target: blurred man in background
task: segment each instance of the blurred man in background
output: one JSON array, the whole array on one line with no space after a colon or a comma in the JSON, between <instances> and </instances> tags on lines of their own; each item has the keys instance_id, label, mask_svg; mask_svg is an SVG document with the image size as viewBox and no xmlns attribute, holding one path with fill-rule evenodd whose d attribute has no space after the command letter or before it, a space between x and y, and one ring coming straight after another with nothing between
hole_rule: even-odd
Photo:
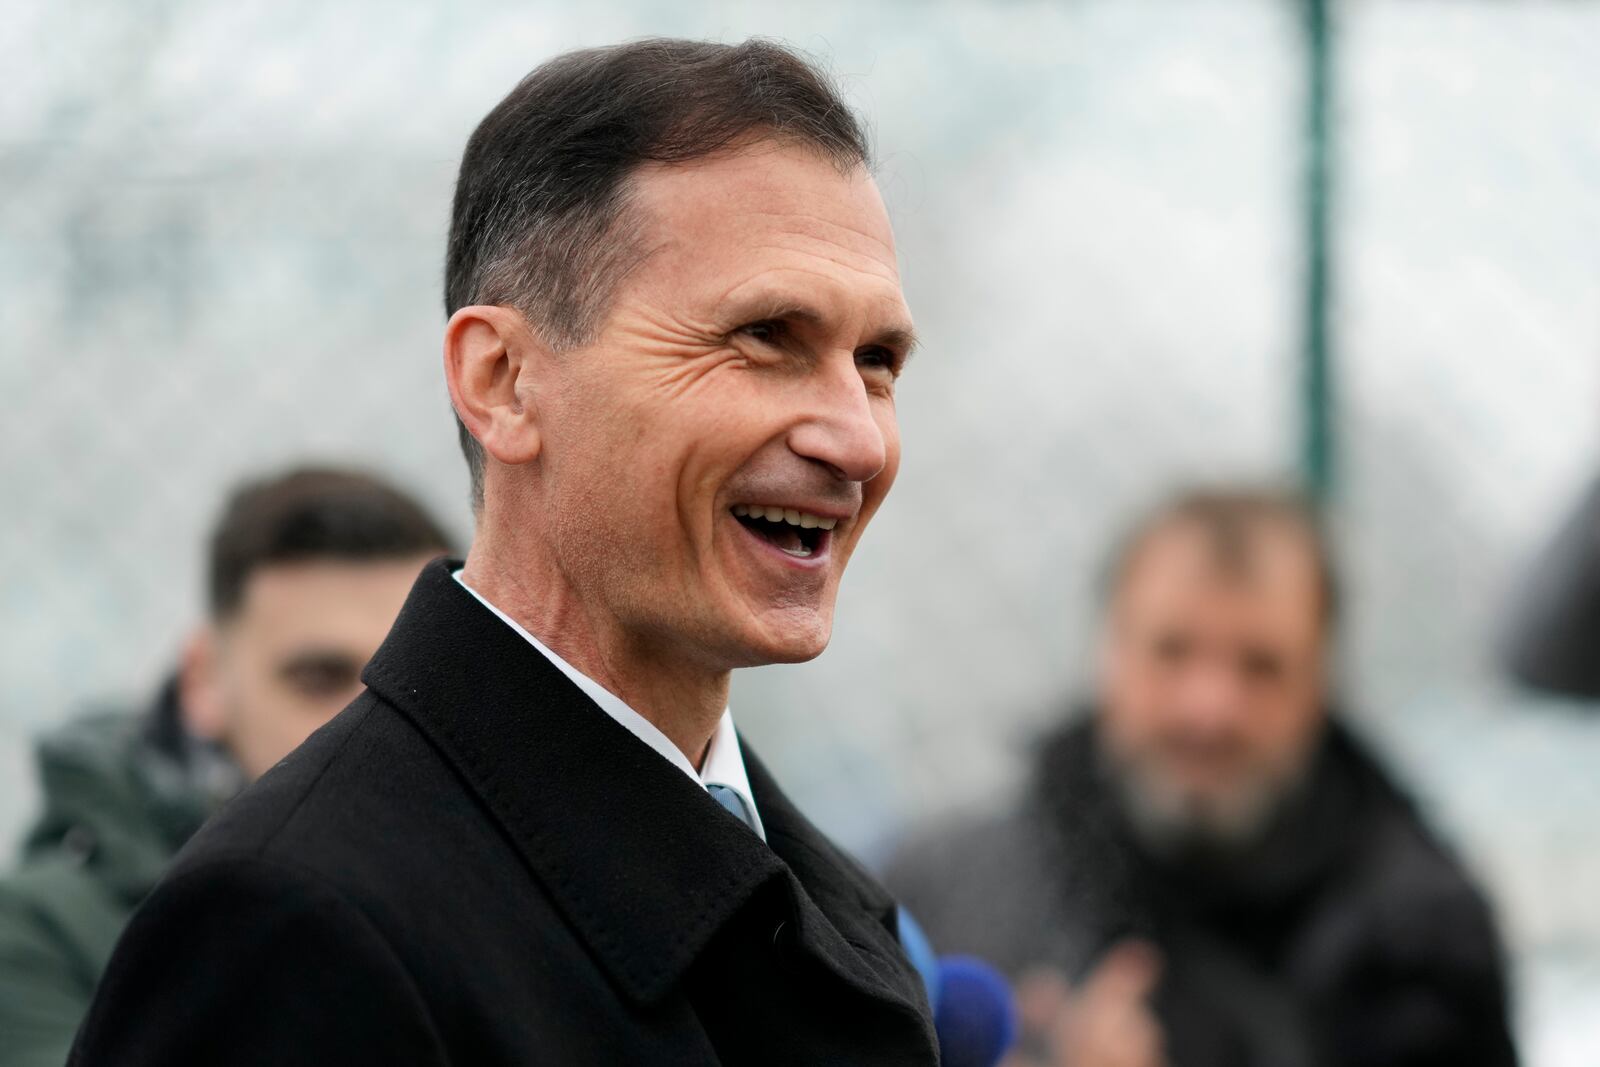
<instances>
[{"instance_id":1,"label":"blurred man in background","mask_svg":"<svg viewBox=\"0 0 1600 1067\"><path fill-rule=\"evenodd\" d=\"M209 619L188 640L180 666L143 714L101 714L72 722L38 746L44 813L26 840L17 869L0 886L0 1067L60 1066L121 928L180 847L225 800L292 750L356 696L361 669L386 634L424 562L449 550L449 538L418 502L365 474L306 468L242 486L232 494L210 539L208 564Z\"/></svg>"},{"instance_id":2,"label":"blurred man in background","mask_svg":"<svg viewBox=\"0 0 1600 1067\"><path fill-rule=\"evenodd\" d=\"M1293 498L1270 492L1193 492L1172 500L1135 529L1113 559L1095 708L1045 741L1021 804L1004 817L933 834L901 851L886 878L943 951L986 955L1015 975L1031 1048L1017 1062L1082 1067L1514 1064L1500 948L1486 903L1392 780L1329 707L1336 596L1329 551L1309 512Z\"/></svg>"}]
</instances>

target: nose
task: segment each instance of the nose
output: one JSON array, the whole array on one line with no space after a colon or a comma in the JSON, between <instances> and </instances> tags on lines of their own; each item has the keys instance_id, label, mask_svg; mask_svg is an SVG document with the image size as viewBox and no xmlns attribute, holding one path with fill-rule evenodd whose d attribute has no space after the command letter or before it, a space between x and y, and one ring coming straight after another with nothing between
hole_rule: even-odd
<instances>
[{"instance_id":1,"label":"nose","mask_svg":"<svg viewBox=\"0 0 1600 1067\"><path fill-rule=\"evenodd\" d=\"M867 388L852 356L846 361L833 361L811 378L812 388L807 416L793 427L788 436L788 445L795 454L825 466L840 480L863 483L877 476L888 464L889 446L883 429L875 418Z\"/></svg>"},{"instance_id":2,"label":"nose","mask_svg":"<svg viewBox=\"0 0 1600 1067\"><path fill-rule=\"evenodd\" d=\"M1179 694L1178 706L1182 708L1185 726L1195 736L1207 739L1227 737L1238 728L1244 703L1240 686L1226 665L1203 660L1186 672Z\"/></svg>"}]
</instances>

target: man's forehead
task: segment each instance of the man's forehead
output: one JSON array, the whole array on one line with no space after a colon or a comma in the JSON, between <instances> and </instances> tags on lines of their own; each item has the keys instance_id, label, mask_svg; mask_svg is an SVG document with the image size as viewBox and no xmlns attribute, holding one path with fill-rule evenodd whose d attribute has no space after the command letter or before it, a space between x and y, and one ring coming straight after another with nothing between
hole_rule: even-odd
<instances>
[{"instance_id":1,"label":"man's forehead","mask_svg":"<svg viewBox=\"0 0 1600 1067\"><path fill-rule=\"evenodd\" d=\"M875 183L863 165L844 170L815 150L765 141L680 164L641 167L633 178L633 202L644 211L644 223L656 241L689 241L748 235L755 239L780 237L827 255L864 258L895 270L894 235Z\"/></svg>"},{"instance_id":2,"label":"man's forehead","mask_svg":"<svg viewBox=\"0 0 1600 1067\"><path fill-rule=\"evenodd\" d=\"M1301 540L1287 531L1263 528L1245 551L1237 555L1221 552L1205 532L1179 524L1153 533L1132 561L1117 599L1120 604L1134 603L1226 607L1243 610L1272 612L1314 610L1318 603L1318 580L1314 557Z\"/></svg>"},{"instance_id":3,"label":"man's forehead","mask_svg":"<svg viewBox=\"0 0 1600 1067\"><path fill-rule=\"evenodd\" d=\"M254 569L245 580L239 606L231 621L280 616L294 616L312 602L323 604L319 611L345 614L370 612L379 601L387 610L388 602L405 593L427 557L422 554L414 558L335 559L317 558L269 563Z\"/></svg>"},{"instance_id":4,"label":"man's forehead","mask_svg":"<svg viewBox=\"0 0 1600 1067\"><path fill-rule=\"evenodd\" d=\"M1276 583L1296 584L1299 577L1315 578L1316 554L1304 533L1276 520L1259 520L1224 532L1202 523L1179 520L1151 531L1132 559L1132 573L1147 570L1186 571L1217 579L1232 579L1248 582L1263 580Z\"/></svg>"}]
</instances>

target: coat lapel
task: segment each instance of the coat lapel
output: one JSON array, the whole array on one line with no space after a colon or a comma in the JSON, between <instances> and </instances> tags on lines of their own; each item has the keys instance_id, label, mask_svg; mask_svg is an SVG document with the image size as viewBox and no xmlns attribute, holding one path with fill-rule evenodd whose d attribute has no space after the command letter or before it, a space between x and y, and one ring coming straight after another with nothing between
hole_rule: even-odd
<instances>
[{"instance_id":1,"label":"coat lapel","mask_svg":"<svg viewBox=\"0 0 1600 1067\"><path fill-rule=\"evenodd\" d=\"M752 753L744 754L771 848L687 777L604 713L541 654L470 595L451 575L460 563L442 559L425 568L389 636L363 674L366 684L410 719L451 762L515 848L528 869L624 994L644 1005L674 989L717 931L770 880L789 883L800 944L854 988L924 1015L920 987L891 933L894 902L796 810Z\"/></svg>"},{"instance_id":2,"label":"coat lapel","mask_svg":"<svg viewBox=\"0 0 1600 1067\"><path fill-rule=\"evenodd\" d=\"M605 714L541 654L470 595L451 575L460 563L441 559L425 568L390 634L363 674L366 685L400 709L446 755L511 841L529 869L623 992L641 1003L653 1002L675 985L718 928L765 882L783 875L783 862L694 782Z\"/></svg>"},{"instance_id":3,"label":"coat lapel","mask_svg":"<svg viewBox=\"0 0 1600 1067\"><path fill-rule=\"evenodd\" d=\"M923 983L900 944L896 932L899 912L895 900L853 859L841 851L798 810L777 785L767 768L748 746L742 747L755 801L761 812L770 847L783 859L804 892L799 902L801 944L826 963L837 975L867 994L892 1002L925 1016L929 1013Z\"/></svg>"}]
</instances>

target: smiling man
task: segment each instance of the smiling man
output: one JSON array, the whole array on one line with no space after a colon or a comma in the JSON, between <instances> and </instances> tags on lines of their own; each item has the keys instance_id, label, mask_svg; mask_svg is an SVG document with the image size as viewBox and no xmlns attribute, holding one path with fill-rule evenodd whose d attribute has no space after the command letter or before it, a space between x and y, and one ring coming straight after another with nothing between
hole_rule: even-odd
<instances>
[{"instance_id":1,"label":"smiling man","mask_svg":"<svg viewBox=\"0 0 1600 1067\"><path fill-rule=\"evenodd\" d=\"M212 823L137 917L118 950L75 1053L77 1063L690 1064L928 1064L938 1057L922 985L898 944L893 900L798 813L736 733L727 700L732 669L813 658L827 645L840 576L899 465L894 386L913 341L889 227L858 122L815 68L774 44L719 45L660 40L565 55L535 70L484 120L467 145L457 186L446 275L444 368L472 478L478 532L465 562L430 565L365 675L369 691Z\"/></svg>"}]
</instances>

